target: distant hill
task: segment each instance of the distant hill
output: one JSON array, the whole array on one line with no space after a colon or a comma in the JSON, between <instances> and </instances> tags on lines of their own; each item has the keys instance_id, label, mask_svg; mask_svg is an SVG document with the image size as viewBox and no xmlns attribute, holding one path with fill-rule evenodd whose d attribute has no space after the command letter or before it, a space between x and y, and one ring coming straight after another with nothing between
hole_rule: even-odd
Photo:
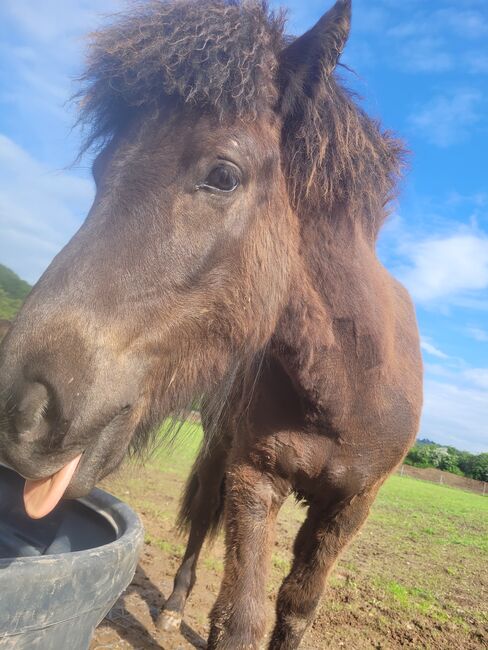
<instances>
[{"instance_id":1,"label":"distant hill","mask_svg":"<svg viewBox=\"0 0 488 650\"><path fill-rule=\"evenodd\" d=\"M29 293L32 287L11 270L5 266L0 264L0 319L12 319L20 308L25 299Z\"/></svg>"}]
</instances>

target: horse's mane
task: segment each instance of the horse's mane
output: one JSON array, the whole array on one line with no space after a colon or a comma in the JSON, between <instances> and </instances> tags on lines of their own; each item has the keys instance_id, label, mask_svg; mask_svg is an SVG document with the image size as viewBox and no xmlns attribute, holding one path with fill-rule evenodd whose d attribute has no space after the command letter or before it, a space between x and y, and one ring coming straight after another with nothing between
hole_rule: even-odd
<instances>
[{"instance_id":1,"label":"horse's mane","mask_svg":"<svg viewBox=\"0 0 488 650\"><path fill-rule=\"evenodd\" d=\"M265 2L229 0L150 0L138 3L127 13L118 15L110 25L91 35L86 69L81 79L83 86L81 93L81 122L88 127L88 146L98 139L108 137L132 111L142 108L157 108L169 97L179 98L185 103L206 108L219 116L254 118L265 108L273 105L277 98L274 80L278 54L282 48L284 21L283 14L270 13Z\"/></svg>"},{"instance_id":2,"label":"horse's mane","mask_svg":"<svg viewBox=\"0 0 488 650\"><path fill-rule=\"evenodd\" d=\"M108 26L92 34L86 68L81 78L82 88L77 97L80 101L80 123L87 129L83 152L97 142L104 143L138 110L145 109L158 111L169 98L210 111L220 119L256 119L263 110L275 109L279 103L280 84L277 76L280 54L290 41L284 32L285 21L283 12L271 12L265 0L150 0L135 4L128 12L117 15ZM331 218L339 211L362 216L375 234L385 217L385 206L392 196L401 166L402 150L400 143L363 112L350 93L331 75L313 99L305 93L294 101L293 107L280 106L285 118L283 131L284 161L292 200L296 206L305 202L311 209L319 209Z\"/></svg>"},{"instance_id":3,"label":"horse's mane","mask_svg":"<svg viewBox=\"0 0 488 650\"><path fill-rule=\"evenodd\" d=\"M329 220L338 221L348 217L350 221L361 220L368 235L374 240L387 217L389 204L395 197L405 158L405 150L402 142L390 132L382 130L380 123L367 115L357 104L354 94L349 91L332 75L319 86L313 99L305 95L295 100L293 108L288 112L286 106L280 107L284 118L282 133L283 150L291 200L296 207L302 207L311 215L325 213Z\"/></svg>"}]
</instances>

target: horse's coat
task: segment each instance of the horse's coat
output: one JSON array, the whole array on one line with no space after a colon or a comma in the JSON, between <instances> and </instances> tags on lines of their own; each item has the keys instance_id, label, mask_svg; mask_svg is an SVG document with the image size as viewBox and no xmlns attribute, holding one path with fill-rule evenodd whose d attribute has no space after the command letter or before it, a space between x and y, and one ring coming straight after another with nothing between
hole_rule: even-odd
<instances>
[{"instance_id":1,"label":"horse's coat","mask_svg":"<svg viewBox=\"0 0 488 650\"><path fill-rule=\"evenodd\" d=\"M10 328L11 323L10 322L10 321L4 319L0 319L0 342L7 333Z\"/></svg>"},{"instance_id":2,"label":"horse's coat","mask_svg":"<svg viewBox=\"0 0 488 650\"><path fill-rule=\"evenodd\" d=\"M293 566L279 593L276 624L269 647L273 650L297 649L320 601L327 575L338 556L363 523L380 485L401 461L417 433L422 399L422 371L415 315L407 292L388 274L376 257L375 242L401 169L402 145L360 110L334 73L349 32L351 2L341 0L306 34L295 40L285 37L283 16L270 14L265 4L251 0L150 0L93 36L81 100L81 119L87 128L87 147L100 142L100 151L93 168L98 193L86 222L36 285L0 350L0 456L28 478L46 478L83 451L82 461L66 495L82 495L121 462L130 444L141 450L155 425L202 394L206 439L183 498L180 523L190 529L188 548L159 622L165 630L178 625L195 577L196 562L205 536L225 524L227 550L224 577L211 617L210 650L258 649L264 630L265 582L276 514L290 492L308 503L308 516L295 542Z\"/></svg>"}]
</instances>

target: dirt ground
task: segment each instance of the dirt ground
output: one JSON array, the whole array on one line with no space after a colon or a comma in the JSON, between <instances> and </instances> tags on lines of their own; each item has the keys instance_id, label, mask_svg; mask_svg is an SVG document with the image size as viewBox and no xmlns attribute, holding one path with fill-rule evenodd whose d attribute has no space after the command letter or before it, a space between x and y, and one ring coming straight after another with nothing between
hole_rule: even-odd
<instances>
[{"instance_id":1,"label":"dirt ground","mask_svg":"<svg viewBox=\"0 0 488 650\"><path fill-rule=\"evenodd\" d=\"M434 468L420 468L408 465L404 465L398 471L401 475L419 479L468 491L483 495L488 494L488 484L466 477L457 475Z\"/></svg>"},{"instance_id":2,"label":"dirt ground","mask_svg":"<svg viewBox=\"0 0 488 650\"><path fill-rule=\"evenodd\" d=\"M449 546L442 547L438 559L423 550L421 542L404 544L400 535L397 542L387 533L380 535L394 497L388 498L341 559L329 581L329 585L315 622L302 644L304 650L346 649L351 650L399 648L453 650L480 650L488 647L488 633L486 613L486 570L471 549L453 547L454 557ZM181 631L171 635L157 632L153 621L172 589L172 581L186 541L177 536L173 527L179 497L185 477L178 467L175 472L167 472L153 466L145 470L134 470L112 479L103 486L133 506L141 515L146 529L146 543L134 581L98 629L90 650L133 650L205 648L205 640L208 630L207 617L217 594L222 571L223 541L220 537L211 548L205 548L200 561L197 584L187 606ZM292 540L305 513L291 500L283 509L278 523L277 540L271 569L267 607L270 628L273 620L274 598L281 581L288 571ZM433 580L421 584L423 574L430 575ZM408 587L410 576L413 580L414 587ZM429 582L438 586L430 591ZM398 478L399 481L422 482Z\"/></svg>"}]
</instances>

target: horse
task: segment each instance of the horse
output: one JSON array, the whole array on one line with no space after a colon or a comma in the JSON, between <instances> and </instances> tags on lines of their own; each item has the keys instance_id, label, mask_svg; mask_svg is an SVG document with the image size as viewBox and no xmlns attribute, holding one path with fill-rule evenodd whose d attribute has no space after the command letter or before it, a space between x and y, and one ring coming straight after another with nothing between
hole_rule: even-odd
<instances>
[{"instance_id":1,"label":"horse","mask_svg":"<svg viewBox=\"0 0 488 650\"><path fill-rule=\"evenodd\" d=\"M10 328L11 324L12 323L8 320L4 319L0 319L0 341L2 340L7 333Z\"/></svg>"},{"instance_id":2,"label":"horse","mask_svg":"<svg viewBox=\"0 0 488 650\"><path fill-rule=\"evenodd\" d=\"M147 449L159 424L200 398L205 436L182 500L179 524L189 530L188 546L158 624L164 630L179 626L195 578L197 561L204 540L224 525L226 542L225 565L220 591L210 615L209 650L257 650L265 633L265 587L277 513L290 494L307 505L306 518L295 541L293 564L278 593L275 625L268 645L271 650L296 650L312 620L334 562L362 526L381 485L402 461L417 434L422 403L422 368L416 315L408 293L385 269L376 255L376 241L396 193L406 158L403 143L364 112L339 76L340 58L351 28L351 0L338 0L309 31L296 39L287 35L284 14L257 0L151 0L128 9L93 35L78 97L84 152L96 148L93 170L97 193L85 223L53 261L29 295L0 351L0 457L26 478L26 501L32 516L43 516L63 497L80 497L121 464L127 453ZM36 494L36 482L55 486Z\"/></svg>"}]
</instances>

